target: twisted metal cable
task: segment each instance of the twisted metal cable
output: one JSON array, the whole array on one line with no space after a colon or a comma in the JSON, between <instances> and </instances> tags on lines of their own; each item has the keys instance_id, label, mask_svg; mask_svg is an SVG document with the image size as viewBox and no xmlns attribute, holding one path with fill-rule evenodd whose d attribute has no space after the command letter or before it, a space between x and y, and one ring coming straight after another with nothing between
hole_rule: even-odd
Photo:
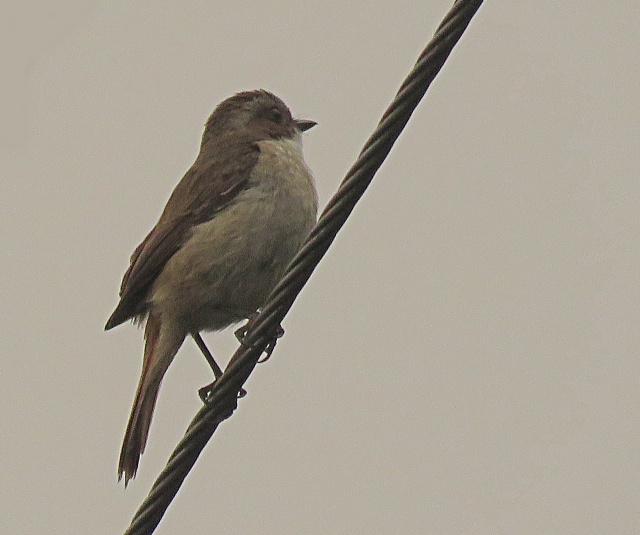
<instances>
[{"instance_id":1,"label":"twisted metal cable","mask_svg":"<svg viewBox=\"0 0 640 535\"><path fill-rule=\"evenodd\" d=\"M149 494L136 513L125 535L147 535L153 532L202 450L221 422L230 417L237 406L237 395L254 368L267 345L272 342L277 328L360 198L368 186L425 93L482 3L482 0L457 0L436 31L434 36L419 57L414 67L401 86L391 105L387 108L374 132L365 144L358 158L345 177L334 197L330 200L302 248L290 264L285 274L270 295L263 309L249 327L243 342L235 353L221 378L214 383L207 397L207 402L198 412L151 489Z\"/></svg>"}]
</instances>

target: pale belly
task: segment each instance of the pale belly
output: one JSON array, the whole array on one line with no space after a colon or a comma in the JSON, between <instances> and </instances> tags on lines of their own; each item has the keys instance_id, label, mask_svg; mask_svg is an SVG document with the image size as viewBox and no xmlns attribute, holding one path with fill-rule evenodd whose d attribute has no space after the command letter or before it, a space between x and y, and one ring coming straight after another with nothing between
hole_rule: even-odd
<instances>
[{"instance_id":1,"label":"pale belly","mask_svg":"<svg viewBox=\"0 0 640 535\"><path fill-rule=\"evenodd\" d=\"M152 308L173 318L188 332L204 330L218 330L242 320L261 307L315 223L317 203L310 176L306 174L290 184L275 181L279 178L262 177L259 185L241 193L233 205L226 208L211 221L197 226L191 237L169 261L155 283L150 301Z\"/></svg>"}]
</instances>

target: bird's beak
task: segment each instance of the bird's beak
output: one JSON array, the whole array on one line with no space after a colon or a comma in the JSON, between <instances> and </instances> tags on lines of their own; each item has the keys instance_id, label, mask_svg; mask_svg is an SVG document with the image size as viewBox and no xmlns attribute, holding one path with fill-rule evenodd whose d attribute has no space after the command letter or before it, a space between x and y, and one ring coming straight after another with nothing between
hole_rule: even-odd
<instances>
[{"instance_id":1,"label":"bird's beak","mask_svg":"<svg viewBox=\"0 0 640 535\"><path fill-rule=\"evenodd\" d=\"M298 119L296 120L295 121L296 127L302 132L304 132L310 129L317 124L315 121L302 119Z\"/></svg>"}]
</instances>

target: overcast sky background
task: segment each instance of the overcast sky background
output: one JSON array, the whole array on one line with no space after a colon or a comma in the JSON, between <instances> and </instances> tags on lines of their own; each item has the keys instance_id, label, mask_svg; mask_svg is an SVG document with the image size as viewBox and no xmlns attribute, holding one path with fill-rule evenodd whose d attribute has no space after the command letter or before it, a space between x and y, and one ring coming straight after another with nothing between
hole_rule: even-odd
<instances>
[{"instance_id":1,"label":"overcast sky background","mask_svg":"<svg viewBox=\"0 0 640 535\"><path fill-rule=\"evenodd\" d=\"M367 534L634 534L640 531L640 73L640 4L631 2L493 1L485 2L356 210L285 320L286 333L271 360L254 371L236 414L222 425L198 461L156 533ZM204 122L217 102L242 89L265 88L281 96L297 116L315 119L320 125L305 135L305 153L316 178L322 205L329 199L452 1L408 2L183 2L4 2L0 14L4 93L0 101L0 297L3 306L0 327L0 531L4 533L122 533L200 405L196 390L212 378L194 343L187 340L165 379L138 476L125 492L116 479L117 457L141 367L142 332L129 324L104 333L130 253L155 223L171 191L196 156ZM230 331L205 337L224 363L238 344Z\"/></svg>"}]
</instances>

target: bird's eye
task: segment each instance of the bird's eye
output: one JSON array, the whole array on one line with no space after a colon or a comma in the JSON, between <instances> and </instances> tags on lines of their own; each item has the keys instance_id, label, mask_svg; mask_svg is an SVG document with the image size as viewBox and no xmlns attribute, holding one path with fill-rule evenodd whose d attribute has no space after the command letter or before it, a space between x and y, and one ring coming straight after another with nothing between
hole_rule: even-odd
<instances>
[{"instance_id":1,"label":"bird's eye","mask_svg":"<svg viewBox=\"0 0 640 535\"><path fill-rule=\"evenodd\" d=\"M274 107L269 109L266 113L266 117L271 121L275 122L276 123L281 123L283 119L283 115L280 109L276 107Z\"/></svg>"}]
</instances>

